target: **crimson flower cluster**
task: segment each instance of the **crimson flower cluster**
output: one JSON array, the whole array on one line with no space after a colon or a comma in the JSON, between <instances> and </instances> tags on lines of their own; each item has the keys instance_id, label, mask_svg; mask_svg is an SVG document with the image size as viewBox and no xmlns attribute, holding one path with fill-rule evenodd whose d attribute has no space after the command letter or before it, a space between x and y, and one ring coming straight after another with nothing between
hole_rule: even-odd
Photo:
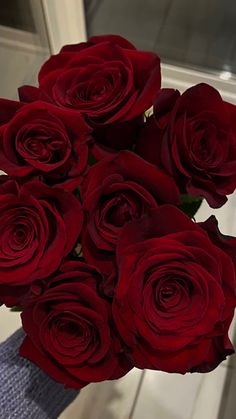
<instances>
[{"instance_id":1,"label":"crimson flower cluster","mask_svg":"<svg viewBox=\"0 0 236 419\"><path fill-rule=\"evenodd\" d=\"M236 188L236 107L225 102L214 88L206 84L195 85L182 94L175 89L161 89L160 59L155 53L137 50L128 40L116 35L91 37L87 42L63 47L59 53L50 57L38 72L39 87L23 86L19 89L20 102L0 98L0 168L5 174L0 177L0 302L10 307L17 306L21 310L22 325L27 334L19 352L67 387L81 388L89 383L119 378L135 367L178 373L211 371L234 350L228 334L236 303L236 238L221 234L214 215L202 223L194 222L193 214L204 197L212 208L221 207Z\"/></svg>"}]
</instances>

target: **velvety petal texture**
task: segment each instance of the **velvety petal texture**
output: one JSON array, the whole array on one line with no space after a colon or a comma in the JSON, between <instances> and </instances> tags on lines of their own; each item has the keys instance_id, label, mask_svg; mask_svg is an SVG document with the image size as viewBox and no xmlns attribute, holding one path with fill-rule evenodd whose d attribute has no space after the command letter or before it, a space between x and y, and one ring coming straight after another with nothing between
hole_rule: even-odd
<instances>
[{"instance_id":1,"label":"velvety petal texture","mask_svg":"<svg viewBox=\"0 0 236 419\"><path fill-rule=\"evenodd\" d=\"M110 35L103 35L90 38L87 42L81 44L64 46L58 54L52 56L42 67L39 73L39 87L22 86L19 91L21 101L45 100L63 108L74 109L85 115L88 122L94 129L95 141L101 143L109 143L109 147L113 149L113 140L109 133L112 129L115 134L115 125L135 119L143 114L151 105L155 94L161 88L160 58L154 52L139 51L128 41L120 36ZM121 137L119 147L124 149Z\"/></svg>"},{"instance_id":2,"label":"velvety petal texture","mask_svg":"<svg viewBox=\"0 0 236 419\"><path fill-rule=\"evenodd\" d=\"M227 238L223 239L221 248L211 240L205 231L174 206L162 205L140 219L126 224L121 231L117 249L117 263L119 267L119 278L113 301L113 316L119 332L130 349L129 356L135 367L157 369L173 373L206 372L215 368L225 357L233 352L233 347L228 338L228 329L233 317L236 300L236 290L235 267L231 258L227 251ZM221 250L226 243L226 251Z\"/></svg>"},{"instance_id":3,"label":"velvety petal texture","mask_svg":"<svg viewBox=\"0 0 236 419\"><path fill-rule=\"evenodd\" d=\"M22 184L1 175L0 182L0 301L10 305L23 303L23 298L34 280L46 277L57 269L65 256L71 252L77 241L81 231L83 222L83 213L79 200L71 193L58 188L51 188L39 181L33 181Z\"/></svg>"},{"instance_id":4,"label":"velvety petal texture","mask_svg":"<svg viewBox=\"0 0 236 419\"><path fill-rule=\"evenodd\" d=\"M134 367L154 369L171 373L209 372L235 350L228 335L236 304L236 238L223 235L214 216L198 224L193 218L204 197L215 208L222 206L236 187L236 106L224 101L216 89L203 83L191 87L183 93L171 88L161 89L160 59L154 52L138 50L130 41L118 35L91 36L88 41L65 46L42 65L38 75L38 86L22 86L19 90L20 101L0 99L0 174L0 246L0 303L22 310L22 322L26 335L19 354L34 362L55 380L78 390L90 383L120 378Z\"/></svg>"},{"instance_id":5,"label":"velvety petal texture","mask_svg":"<svg viewBox=\"0 0 236 419\"><path fill-rule=\"evenodd\" d=\"M85 122L80 114L73 112L69 112L47 103L37 101L29 104L25 104L8 100L0 99L0 168L9 175L28 179L39 175L46 183L54 185L58 184L66 190L72 190L80 184L87 170L88 152L88 147L91 130Z\"/></svg>"},{"instance_id":6,"label":"velvety petal texture","mask_svg":"<svg viewBox=\"0 0 236 419\"><path fill-rule=\"evenodd\" d=\"M122 151L113 157L109 157L94 165L90 170L81 188L82 203L86 218L82 236L83 255L88 262L93 264L99 268L104 275L110 277L105 287L107 292L113 293L115 274L115 250L117 243L118 237L122 227L131 220L138 219L150 208L154 208L164 203L169 203L178 204L179 200L178 190L173 180L154 166L148 163L138 156L131 152L127 151Z\"/></svg>"},{"instance_id":7,"label":"velvety petal texture","mask_svg":"<svg viewBox=\"0 0 236 419\"><path fill-rule=\"evenodd\" d=\"M198 84L185 91L182 95L174 89L163 89L159 91L154 101L154 114L141 130L137 147L137 151L142 157L164 169L176 179L181 192L193 195L199 195L207 199L210 206L214 208L222 206L227 200L226 195L230 194L236 189L236 127L235 122L236 110L235 106L224 102L217 90L206 84Z\"/></svg>"},{"instance_id":8,"label":"velvety petal texture","mask_svg":"<svg viewBox=\"0 0 236 419\"><path fill-rule=\"evenodd\" d=\"M66 387L81 388L89 383L110 379L116 379L128 372L133 367L121 351L121 346L117 338L111 316L111 305L97 293L97 285L101 280L101 274L93 267L78 261L68 261L61 267L61 271L49 278L41 287L41 295L39 295L39 283L35 297L33 289L30 303L26 306L22 315L23 327L27 334L19 352L43 369L54 379L63 383Z\"/></svg>"}]
</instances>

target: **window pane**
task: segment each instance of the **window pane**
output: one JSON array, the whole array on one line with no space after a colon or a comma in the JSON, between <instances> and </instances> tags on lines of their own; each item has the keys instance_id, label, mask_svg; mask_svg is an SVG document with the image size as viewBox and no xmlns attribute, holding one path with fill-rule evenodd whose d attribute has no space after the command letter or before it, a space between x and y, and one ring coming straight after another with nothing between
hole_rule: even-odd
<instances>
[{"instance_id":1,"label":"window pane","mask_svg":"<svg viewBox=\"0 0 236 419\"><path fill-rule=\"evenodd\" d=\"M32 32L36 32L35 24L34 22L29 0L24 0L24 3L20 0L1 0L0 17L0 25L6 26L27 31Z\"/></svg>"},{"instance_id":2,"label":"window pane","mask_svg":"<svg viewBox=\"0 0 236 419\"><path fill-rule=\"evenodd\" d=\"M236 74L236 2L231 0L135 0L84 0L86 14L88 33L90 35L105 33L118 33L132 40L138 48L149 49L157 52L164 62L209 71L230 71Z\"/></svg>"},{"instance_id":3,"label":"window pane","mask_svg":"<svg viewBox=\"0 0 236 419\"><path fill-rule=\"evenodd\" d=\"M36 84L38 71L43 63L50 54L43 12L40 1L30 0L1 0L0 17L0 56L1 68L0 91L0 97L11 99L18 99L17 88L24 84Z\"/></svg>"}]
</instances>

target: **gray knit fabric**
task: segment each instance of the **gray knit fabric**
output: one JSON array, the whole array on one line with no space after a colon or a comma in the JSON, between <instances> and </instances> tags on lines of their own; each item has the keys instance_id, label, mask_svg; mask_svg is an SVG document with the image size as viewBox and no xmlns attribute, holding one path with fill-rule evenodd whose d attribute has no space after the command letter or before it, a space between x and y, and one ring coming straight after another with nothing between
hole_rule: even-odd
<instances>
[{"instance_id":1,"label":"gray knit fabric","mask_svg":"<svg viewBox=\"0 0 236 419\"><path fill-rule=\"evenodd\" d=\"M4 342L0 344L0 419L56 419L60 414L74 399L78 395L78 391L70 389L65 389L63 385L55 382L36 366L18 355L19 348L24 336L24 331L20 329Z\"/></svg>"}]
</instances>

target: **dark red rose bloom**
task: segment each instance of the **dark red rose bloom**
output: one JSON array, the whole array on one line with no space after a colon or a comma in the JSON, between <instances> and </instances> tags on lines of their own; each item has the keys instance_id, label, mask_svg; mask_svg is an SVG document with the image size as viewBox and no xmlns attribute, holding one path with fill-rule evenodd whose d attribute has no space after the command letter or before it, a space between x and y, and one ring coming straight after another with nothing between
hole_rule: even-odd
<instances>
[{"instance_id":1,"label":"dark red rose bloom","mask_svg":"<svg viewBox=\"0 0 236 419\"><path fill-rule=\"evenodd\" d=\"M0 168L10 175L20 177L33 177L39 175L49 184L58 184L65 189L73 190L81 181L87 168L89 134L91 130L84 121L82 117L77 113L64 110L50 104L39 102L28 104L2 99L0 99Z\"/></svg>"},{"instance_id":2,"label":"dark red rose bloom","mask_svg":"<svg viewBox=\"0 0 236 419\"><path fill-rule=\"evenodd\" d=\"M223 235L220 231L218 227L218 222L215 216L210 216L206 221L197 223L207 232L207 233L211 240L212 241L219 247L223 249L231 258L234 264L236 271L236 250L235 252L236 244L236 238L232 236L227 235Z\"/></svg>"},{"instance_id":3,"label":"dark red rose bloom","mask_svg":"<svg viewBox=\"0 0 236 419\"><path fill-rule=\"evenodd\" d=\"M127 148L131 141L130 130L133 135L136 128L136 118L141 116L151 105L154 94L160 87L161 78L160 73L160 61L158 56L151 52L139 51L130 43L120 36L107 35L90 38L88 42L63 47L59 53L51 57L42 67L39 73L39 88L24 86L19 89L21 101L32 101L39 99L54 103L58 106L77 110L85 114L90 124L94 127L96 140L112 148ZM113 135L115 136L118 129L123 135L113 141ZM125 130L119 125L126 121ZM130 135L125 135L128 128Z\"/></svg>"},{"instance_id":4,"label":"dark red rose bloom","mask_svg":"<svg viewBox=\"0 0 236 419\"><path fill-rule=\"evenodd\" d=\"M223 101L219 93L211 86L204 84L199 84L188 89L182 95L173 89L162 89L155 99L154 115L149 119L140 136L137 151L142 157L153 163L165 168L177 181L182 192L186 192L192 195L199 195L206 198L211 207L220 207L227 201L226 196L234 191L236 187L236 107Z\"/></svg>"},{"instance_id":5,"label":"dark red rose bloom","mask_svg":"<svg viewBox=\"0 0 236 419\"><path fill-rule=\"evenodd\" d=\"M35 279L44 278L56 270L64 257L71 252L81 231L83 220L82 208L77 198L70 193L58 188L51 188L38 181L34 181L21 185L14 181L1 176L0 181L0 301L9 305L20 304L21 296L25 294L29 287Z\"/></svg>"},{"instance_id":6,"label":"dark red rose bloom","mask_svg":"<svg viewBox=\"0 0 236 419\"><path fill-rule=\"evenodd\" d=\"M113 302L113 316L120 334L130 349L129 356L135 367L156 369L175 373L198 372L207 372L213 369L228 355L234 352L228 336L229 325L232 320L236 301L236 288L235 269L231 258L227 253L227 238L225 238L226 251L223 251L223 239L219 248L217 242L213 243L205 231L174 206L163 205L138 220L133 221L122 228L117 249L117 261L119 268L119 279Z\"/></svg>"},{"instance_id":7,"label":"dark red rose bloom","mask_svg":"<svg viewBox=\"0 0 236 419\"><path fill-rule=\"evenodd\" d=\"M156 208L159 204L166 203L178 204L179 197L177 188L173 180L154 166L146 162L138 156L131 152L127 151L122 151L113 157L105 159L94 165L90 170L87 177L83 183L81 189L81 194L83 206L86 216L86 220L82 236L82 241L83 255L88 262L96 266L106 275L110 275L114 276L115 268L114 264L115 260L115 250L119 233L124 224L131 220L141 217L149 208ZM114 285L113 279L106 284L112 293Z\"/></svg>"},{"instance_id":8,"label":"dark red rose bloom","mask_svg":"<svg viewBox=\"0 0 236 419\"><path fill-rule=\"evenodd\" d=\"M97 283L101 280L100 275L94 268L84 263L77 262L68 262L63 265L60 272L48 279L46 288L24 308L22 315L23 327L27 334L20 350L20 354L32 361L46 372L54 379L62 383L67 387L80 388L91 382L95 382L110 379L116 379L127 373L132 367L121 352L121 347L112 323L111 306L106 300L100 297L97 291Z\"/></svg>"}]
</instances>

